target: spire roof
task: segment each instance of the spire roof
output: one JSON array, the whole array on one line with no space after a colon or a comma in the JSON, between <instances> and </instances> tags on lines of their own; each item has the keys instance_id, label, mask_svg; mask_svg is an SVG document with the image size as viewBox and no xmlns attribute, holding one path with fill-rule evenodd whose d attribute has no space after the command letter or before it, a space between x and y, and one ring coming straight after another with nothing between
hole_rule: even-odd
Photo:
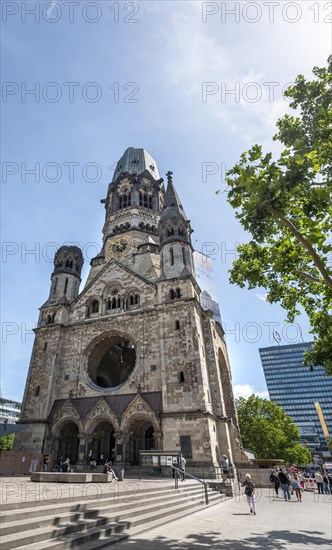
<instances>
[{"instance_id":1,"label":"spire roof","mask_svg":"<svg viewBox=\"0 0 332 550\"><path fill-rule=\"evenodd\" d=\"M164 199L164 209L171 208L177 210L185 220L188 220L179 197L172 180L172 173L168 171L167 175L168 183Z\"/></svg>"},{"instance_id":2,"label":"spire roof","mask_svg":"<svg viewBox=\"0 0 332 550\"><path fill-rule=\"evenodd\" d=\"M152 176L155 180L159 180L160 178L157 165L155 161L147 151L141 148L128 147L124 153L117 163L114 173L113 177L112 182L116 181L120 174L123 172L140 174L147 170Z\"/></svg>"}]
</instances>

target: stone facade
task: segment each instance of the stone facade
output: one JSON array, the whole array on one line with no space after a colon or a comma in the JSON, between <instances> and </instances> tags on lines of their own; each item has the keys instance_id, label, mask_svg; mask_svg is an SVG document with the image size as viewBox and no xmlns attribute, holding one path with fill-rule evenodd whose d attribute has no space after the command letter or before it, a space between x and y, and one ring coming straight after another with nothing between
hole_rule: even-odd
<instances>
[{"instance_id":1,"label":"stone facade","mask_svg":"<svg viewBox=\"0 0 332 550\"><path fill-rule=\"evenodd\" d=\"M84 289L79 292L80 277L83 261L81 251L75 247L61 247L56 254L49 298L41 308L23 403L21 420L29 427L15 437L16 449L51 453L53 457L68 456L78 467L88 463L92 453L99 461L103 455L128 464L137 464L139 450L149 449L182 450L189 465L219 465L221 454L227 454L234 463L245 460L241 446L231 382L231 373L222 326L213 319L212 312L203 310L200 303L200 290L195 278L190 224L173 184L171 172L167 173L168 183L166 192L154 161L143 149L128 148L118 163L113 180L103 201L106 210L102 250L91 262L91 269Z\"/></svg>"}]
</instances>

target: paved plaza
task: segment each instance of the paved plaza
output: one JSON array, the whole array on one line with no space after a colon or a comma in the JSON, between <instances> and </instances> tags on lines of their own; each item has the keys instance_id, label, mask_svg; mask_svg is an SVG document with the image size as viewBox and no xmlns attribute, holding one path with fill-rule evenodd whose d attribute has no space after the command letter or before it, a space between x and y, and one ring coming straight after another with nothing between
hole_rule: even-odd
<instances>
[{"instance_id":1,"label":"paved plaza","mask_svg":"<svg viewBox=\"0 0 332 550\"><path fill-rule=\"evenodd\" d=\"M130 539L115 546L108 546L107 550L118 548L122 550L197 550L211 548L218 550L332 550L332 496L308 492L304 492L302 504L293 499L286 503L282 497L276 498L272 489L257 489L257 516L250 515L248 506L244 496L226 499L221 503L184 517L179 516L178 520L146 531L138 535L132 534ZM113 485L105 484L76 484L32 483L28 477L2 477L0 481L2 510L8 509L20 503L23 508L32 503L40 503L54 499L71 502L84 502L98 498L100 503L114 489L114 503L121 494L127 493L129 500L142 501L142 507L146 503L142 491L149 488L174 486L170 479L151 480L126 480Z\"/></svg>"},{"instance_id":2,"label":"paved plaza","mask_svg":"<svg viewBox=\"0 0 332 550\"><path fill-rule=\"evenodd\" d=\"M179 517L179 520L132 538L127 542L119 543L119 550L175 550L179 549L196 550L211 548L221 550L331 550L332 528L332 495L321 495L304 492L302 504L293 499L289 502L285 502L280 496L277 500L269 489L259 489L258 493L256 517L251 515L244 497L230 499L225 502L183 518Z\"/></svg>"}]
</instances>

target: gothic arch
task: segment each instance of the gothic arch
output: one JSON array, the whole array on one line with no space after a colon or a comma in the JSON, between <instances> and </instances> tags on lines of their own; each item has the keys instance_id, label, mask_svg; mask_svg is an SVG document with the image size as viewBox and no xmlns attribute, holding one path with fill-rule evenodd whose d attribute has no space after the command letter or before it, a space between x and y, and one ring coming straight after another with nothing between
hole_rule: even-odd
<instances>
[{"instance_id":1,"label":"gothic arch","mask_svg":"<svg viewBox=\"0 0 332 550\"><path fill-rule=\"evenodd\" d=\"M115 414L108 405L102 397L88 414L85 421L84 426L84 432L87 434L92 434L97 425L104 421L108 422L114 426L115 431L119 431L119 425L118 420Z\"/></svg>"},{"instance_id":2,"label":"gothic arch","mask_svg":"<svg viewBox=\"0 0 332 550\"><path fill-rule=\"evenodd\" d=\"M137 395L124 412L122 416L120 428L123 432L127 433L130 429L130 425L138 419L144 419L152 425L154 426L155 432L160 432L160 427L159 420L155 413L143 399L138 393Z\"/></svg>"},{"instance_id":3,"label":"gothic arch","mask_svg":"<svg viewBox=\"0 0 332 550\"><path fill-rule=\"evenodd\" d=\"M51 429L52 437L59 437L61 431L65 424L72 422L78 425L79 432L83 432L83 427L81 419L78 413L71 403L67 402L58 412L54 418L53 423Z\"/></svg>"},{"instance_id":4,"label":"gothic arch","mask_svg":"<svg viewBox=\"0 0 332 550\"><path fill-rule=\"evenodd\" d=\"M103 290L102 295L102 299L106 299L111 295L113 291L118 290L119 290L119 293L123 293L124 286L120 279L114 279L116 280L112 280L112 282L106 284Z\"/></svg>"},{"instance_id":5,"label":"gothic arch","mask_svg":"<svg viewBox=\"0 0 332 550\"><path fill-rule=\"evenodd\" d=\"M74 418L72 416L69 416L60 418L52 427L52 437L60 437L62 431L64 427L68 424L74 424L77 426L78 432L79 433L83 432L82 427L83 429L80 419Z\"/></svg>"},{"instance_id":6,"label":"gothic arch","mask_svg":"<svg viewBox=\"0 0 332 550\"><path fill-rule=\"evenodd\" d=\"M70 420L65 422L60 426L57 437L55 438L57 443L57 458L61 459L60 458L64 459L69 458L71 464L76 464L78 457L79 442L80 430L78 425L74 420Z\"/></svg>"},{"instance_id":7,"label":"gothic arch","mask_svg":"<svg viewBox=\"0 0 332 550\"><path fill-rule=\"evenodd\" d=\"M132 408L123 419L121 426L121 430L124 435L125 440L124 455L124 460L133 465L137 465L139 462L139 451L157 449L161 447L162 443L161 436L161 432L158 420L156 416L152 411L150 413L147 409L138 411L134 408Z\"/></svg>"}]
</instances>

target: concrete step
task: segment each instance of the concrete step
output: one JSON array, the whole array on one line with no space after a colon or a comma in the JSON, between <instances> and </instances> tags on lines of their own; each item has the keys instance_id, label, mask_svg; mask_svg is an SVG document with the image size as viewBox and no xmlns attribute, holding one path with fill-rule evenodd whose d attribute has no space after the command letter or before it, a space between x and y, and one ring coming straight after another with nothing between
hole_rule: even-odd
<instances>
[{"instance_id":1,"label":"concrete step","mask_svg":"<svg viewBox=\"0 0 332 550\"><path fill-rule=\"evenodd\" d=\"M91 486L85 486L81 485L77 486L49 484L51 488L57 487L61 494L55 498L49 498L48 488L48 484L32 483L29 487L29 496L34 495L34 500L25 498L27 495L20 493L19 483L8 484L13 486L17 493L20 497L20 501L9 502L5 491L3 497L3 506L7 512L11 510L44 506L57 505L61 502L70 504L83 501L90 502L116 495L116 498L125 497L128 499L134 494L138 492L141 494L158 492L162 490L174 490L174 481L166 485L162 483L160 486L150 487L144 487L144 483L135 479L122 482L118 482L106 484L102 487L97 484L91 484ZM99 487L99 495L95 498L92 496L91 489L94 485ZM197 482L186 482L186 486L191 487L197 486Z\"/></svg>"},{"instance_id":2,"label":"concrete step","mask_svg":"<svg viewBox=\"0 0 332 550\"><path fill-rule=\"evenodd\" d=\"M182 501L186 499L196 500L201 498L202 492L200 488L193 487L187 489L183 488L178 491L173 490L173 493L164 492L160 494L145 495L143 499L140 499L135 502L131 502L129 507L127 502L118 503L103 501L98 503L98 508L92 508L92 504L89 503L92 509L86 508L81 510L76 506L66 510L57 508L56 518L54 515L54 508L45 515L46 510L43 507L38 515L38 510L33 509L33 517L29 517L28 510L24 510L23 515L16 515L15 520L10 516L11 521L2 521L0 527L0 537L10 534L24 532L28 529L36 529L47 526L51 527L64 525L64 523L73 522L85 519L92 519L97 517L100 512L109 518L120 515L124 520L128 514L135 510L137 514L141 514L145 508L151 508L158 509L165 506L172 506L172 503Z\"/></svg>"},{"instance_id":3,"label":"concrete step","mask_svg":"<svg viewBox=\"0 0 332 550\"><path fill-rule=\"evenodd\" d=\"M160 525L163 525L199 510L206 508L206 505L197 500L175 505L170 508L164 506L162 510L158 511L152 510L139 516L131 514L131 520L110 523L97 529L90 529L85 532L71 533L66 537L66 540L58 540L51 539L40 542L35 541L31 544L23 546L13 547L20 550L45 550L45 548L52 550L65 550L79 546L81 550L97 550L108 547L124 540L131 536L147 531ZM210 507L221 502L221 498L220 494L215 493L210 495ZM124 529L129 529L125 533ZM7 549L2 547L2 550Z\"/></svg>"},{"instance_id":4,"label":"concrete step","mask_svg":"<svg viewBox=\"0 0 332 550\"><path fill-rule=\"evenodd\" d=\"M51 514L54 518L54 511L55 507L59 514L67 512L73 513L96 508L102 506L103 508L111 506L115 509L122 507L126 508L130 502L131 507L139 506L142 501L158 500L172 495L178 495L173 486L160 488L157 490L139 490L135 493L130 494L129 497L127 493L103 494L100 498L82 501L78 504L69 503L65 500L62 502L57 500L56 505L51 500L47 506L45 502L41 506L36 503L32 502L31 507L27 508L5 511L0 512L0 522L2 526L7 522L12 522L16 523L24 520ZM201 486L197 484L180 485L179 491L192 491L193 493L202 491Z\"/></svg>"}]
</instances>

